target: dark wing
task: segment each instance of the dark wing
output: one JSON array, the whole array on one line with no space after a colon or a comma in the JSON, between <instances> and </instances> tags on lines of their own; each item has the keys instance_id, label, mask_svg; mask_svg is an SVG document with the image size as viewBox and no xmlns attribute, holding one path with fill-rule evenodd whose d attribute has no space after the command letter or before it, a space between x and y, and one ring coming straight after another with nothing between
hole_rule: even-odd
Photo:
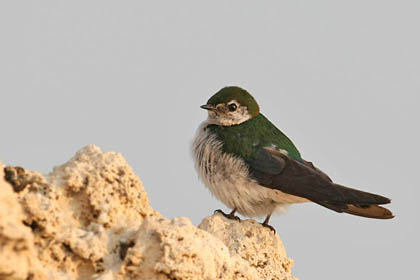
<instances>
[{"instance_id":1,"label":"dark wing","mask_svg":"<svg viewBox=\"0 0 420 280\"><path fill-rule=\"evenodd\" d=\"M250 175L260 184L266 187L279 190L285 193L305 198L318 204L338 212L344 212L360 216L375 218L385 219L393 217L392 213L388 210L377 205L390 203L390 199L382 196L350 188L333 183L331 179L324 173L315 167L312 163L304 161L302 162L297 161L278 151L267 147L258 150L254 158L245 160L249 167Z\"/></svg>"}]
</instances>

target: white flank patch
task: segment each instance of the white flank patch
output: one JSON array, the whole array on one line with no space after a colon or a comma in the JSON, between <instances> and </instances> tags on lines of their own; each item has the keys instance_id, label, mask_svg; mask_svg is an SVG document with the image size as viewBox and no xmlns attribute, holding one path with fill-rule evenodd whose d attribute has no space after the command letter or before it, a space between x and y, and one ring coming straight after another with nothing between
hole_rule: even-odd
<instances>
[{"instance_id":1,"label":"white flank patch","mask_svg":"<svg viewBox=\"0 0 420 280\"><path fill-rule=\"evenodd\" d=\"M192 151L195 162L195 166L201 179L211 192L215 196L227 206L232 209L235 207L240 214L250 217L260 217L268 215L288 204L293 203L306 201L306 199L283 193L280 191L261 186L256 181L249 177L248 168L242 159L233 156L225 153L221 149L222 143L216 139L216 135L211 134L206 128L210 122L203 122L198 129L196 137L192 145Z\"/></svg>"}]
</instances>

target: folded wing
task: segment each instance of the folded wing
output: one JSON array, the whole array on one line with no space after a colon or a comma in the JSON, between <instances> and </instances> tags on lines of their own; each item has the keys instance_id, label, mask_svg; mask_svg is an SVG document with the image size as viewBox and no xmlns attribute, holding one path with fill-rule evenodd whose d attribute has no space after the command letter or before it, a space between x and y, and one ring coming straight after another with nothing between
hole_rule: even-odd
<instances>
[{"instance_id":1,"label":"folded wing","mask_svg":"<svg viewBox=\"0 0 420 280\"><path fill-rule=\"evenodd\" d=\"M390 203L391 200L383 196L354 189L333 183L327 175L315 167L312 163L304 161L300 162L290 158L285 154L272 148L263 147L259 149L254 158L246 160L251 175L257 182L263 186L281 191L285 193L305 198L313 202L335 211L340 212L344 212L355 215L372 218L387 219L394 217L391 211L378 205Z\"/></svg>"}]
</instances>

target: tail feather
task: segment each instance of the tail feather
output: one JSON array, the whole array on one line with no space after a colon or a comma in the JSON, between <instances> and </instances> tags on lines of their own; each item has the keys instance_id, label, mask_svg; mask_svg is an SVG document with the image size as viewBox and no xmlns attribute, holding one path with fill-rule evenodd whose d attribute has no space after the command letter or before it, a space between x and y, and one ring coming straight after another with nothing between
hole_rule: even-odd
<instances>
[{"instance_id":1,"label":"tail feather","mask_svg":"<svg viewBox=\"0 0 420 280\"><path fill-rule=\"evenodd\" d=\"M340 213L344 212L350 214L363 217L381 219L389 219L394 218L393 213L389 210L383 207L376 205L361 205L345 204L341 204L319 203L318 201L318 204L335 211Z\"/></svg>"},{"instance_id":2,"label":"tail feather","mask_svg":"<svg viewBox=\"0 0 420 280\"><path fill-rule=\"evenodd\" d=\"M387 204L391 202L389 198L379 195L359 190L347 187L337 184L333 184L333 188L335 188L336 193L338 193L341 195L337 195L337 203L342 203L358 205Z\"/></svg>"},{"instance_id":3,"label":"tail feather","mask_svg":"<svg viewBox=\"0 0 420 280\"><path fill-rule=\"evenodd\" d=\"M348 207L344 212L355 215L364 217L382 219L389 219L394 218L394 217L393 213L389 210L383 207L376 205L371 205L367 207L363 207L352 205L351 204L346 206Z\"/></svg>"},{"instance_id":4,"label":"tail feather","mask_svg":"<svg viewBox=\"0 0 420 280\"><path fill-rule=\"evenodd\" d=\"M389 210L378 205L391 203L391 201L389 198L379 195L358 190L336 184L332 184L336 192L340 194L335 201L313 201L318 204L335 211L340 213L344 212L350 214L364 217L380 219L390 219L394 217L393 213Z\"/></svg>"}]
</instances>

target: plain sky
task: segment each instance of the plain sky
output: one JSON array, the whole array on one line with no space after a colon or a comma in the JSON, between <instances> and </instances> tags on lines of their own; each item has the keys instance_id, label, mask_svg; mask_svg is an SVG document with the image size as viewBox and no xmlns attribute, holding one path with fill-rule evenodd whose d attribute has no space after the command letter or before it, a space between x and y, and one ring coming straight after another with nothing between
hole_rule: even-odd
<instances>
[{"instance_id":1,"label":"plain sky","mask_svg":"<svg viewBox=\"0 0 420 280\"><path fill-rule=\"evenodd\" d=\"M207 113L198 107L223 86L238 85L248 89L260 104L262 112L295 142L305 159L312 161L339 183L392 197L391 208L396 215L394 220L372 220L338 213L310 204L292 206L286 214L273 217L271 221L284 243L289 256L296 262L292 273L302 279L411 279L417 277L420 245L419 169L420 73L420 1L414 1L197 1L14 1L2 0L0 4L0 117L1 121L0 160L9 165L17 165L47 173L54 167L71 158L77 150L88 144L96 144L104 150L121 152L142 180L150 198L152 206L168 218L187 216L196 224L216 209L229 210L214 198L199 180L190 153L190 144L196 129Z\"/></svg>"}]
</instances>

